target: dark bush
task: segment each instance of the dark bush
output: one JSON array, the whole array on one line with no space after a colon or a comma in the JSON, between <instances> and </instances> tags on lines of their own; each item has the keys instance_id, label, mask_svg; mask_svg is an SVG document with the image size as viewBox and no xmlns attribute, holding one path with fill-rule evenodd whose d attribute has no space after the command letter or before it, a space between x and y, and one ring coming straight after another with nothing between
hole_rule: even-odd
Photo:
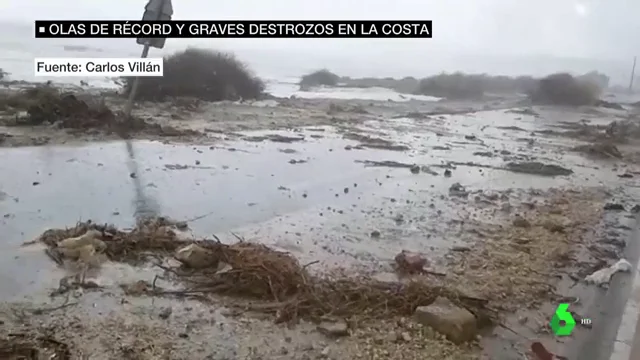
<instances>
[{"instance_id":1,"label":"dark bush","mask_svg":"<svg viewBox=\"0 0 640 360\"><path fill-rule=\"evenodd\" d=\"M336 86L341 77L333 73L326 69L322 69L313 72L309 74L302 76L299 84L301 88L305 88L324 85L325 86Z\"/></svg>"},{"instance_id":2,"label":"dark bush","mask_svg":"<svg viewBox=\"0 0 640 360\"><path fill-rule=\"evenodd\" d=\"M599 100L600 90L598 86L588 81L578 79L567 73L555 73L539 80L537 88L530 95L532 101L542 104L576 106L587 105L591 105L595 103Z\"/></svg>"},{"instance_id":3,"label":"dark bush","mask_svg":"<svg viewBox=\"0 0 640 360\"><path fill-rule=\"evenodd\" d=\"M484 94L485 88L484 81L485 75L469 75L461 73L443 74L438 75L422 79L419 83L416 92L417 94L437 97L451 99L470 99L481 98Z\"/></svg>"},{"instance_id":4,"label":"dark bush","mask_svg":"<svg viewBox=\"0 0 640 360\"><path fill-rule=\"evenodd\" d=\"M164 77L141 77L137 94L137 98L145 100L160 101L168 97L192 97L208 101L251 99L259 98L263 95L265 87L264 82L252 73L245 64L238 60L233 54L202 49L190 48L164 58ZM134 78L124 78L125 93L128 94Z\"/></svg>"},{"instance_id":5,"label":"dark bush","mask_svg":"<svg viewBox=\"0 0 640 360\"><path fill-rule=\"evenodd\" d=\"M590 82L595 86L601 91L607 89L609 86L610 78L606 75L597 71L592 71L582 75L577 79L584 81Z\"/></svg>"},{"instance_id":6,"label":"dark bush","mask_svg":"<svg viewBox=\"0 0 640 360\"><path fill-rule=\"evenodd\" d=\"M10 73L5 72L4 70L0 68L0 81L7 80L7 78L9 74Z\"/></svg>"},{"instance_id":7,"label":"dark bush","mask_svg":"<svg viewBox=\"0 0 640 360\"><path fill-rule=\"evenodd\" d=\"M418 86L418 80L412 77L407 77L400 79L395 79L390 77L382 78L375 78L371 77L359 78L342 77L340 80L341 85L346 87L363 88L380 87L394 90L401 93L414 93Z\"/></svg>"}]
</instances>

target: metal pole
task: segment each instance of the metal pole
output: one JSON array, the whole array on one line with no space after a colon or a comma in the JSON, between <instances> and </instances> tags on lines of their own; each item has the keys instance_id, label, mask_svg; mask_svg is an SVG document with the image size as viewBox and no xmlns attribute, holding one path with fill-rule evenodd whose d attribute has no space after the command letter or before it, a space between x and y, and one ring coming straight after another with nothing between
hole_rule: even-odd
<instances>
[{"instance_id":1,"label":"metal pole","mask_svg":"<svg viewBox=\"0 0 640 360\"><path fill-rule=\"evenodd\" d=\"M137 90L139 86L139 81L140 81L139 77L135 77L135 78L131 87L129 95L128 100L125 107L125 114L128 119L131 115L133 104ZM150 48L148 43L144 45L143 50L141 55L141 59L147 58Z\"/></svg>"},{"instance_id":2,"label":"metal pole","mask_svg":"<svg viewBox=\"0 0 640 360\"><path fill-rule=\"evenodd\" d=\"M633 66L632 69L630 81L629 88L629 93L632 93L633 89L635 74L636 62L637 58L638 57L634 56Z\"/></svg>"}]
</instances>

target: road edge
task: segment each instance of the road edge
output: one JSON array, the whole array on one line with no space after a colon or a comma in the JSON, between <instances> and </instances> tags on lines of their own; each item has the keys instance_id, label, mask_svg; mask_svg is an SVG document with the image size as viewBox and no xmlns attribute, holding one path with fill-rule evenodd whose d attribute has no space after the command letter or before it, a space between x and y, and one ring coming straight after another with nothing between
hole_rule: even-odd
<instances>
[{"instance_id":1,"label":"road edge","mask_svg":"<svg viewBox=\"0 0 640 360\"><path fill-rule=\"evenodd\" d=\"M640 261L637 261L632 271L631 275L633 279L630 294L624 308L621 320L614 343L613 350L609 360L627 360L640 359L640 331L638 331L640 324L640 276L637 275L640 273ZM638 242L637 232L632 240Z\"/></svg>"}]
</instances>

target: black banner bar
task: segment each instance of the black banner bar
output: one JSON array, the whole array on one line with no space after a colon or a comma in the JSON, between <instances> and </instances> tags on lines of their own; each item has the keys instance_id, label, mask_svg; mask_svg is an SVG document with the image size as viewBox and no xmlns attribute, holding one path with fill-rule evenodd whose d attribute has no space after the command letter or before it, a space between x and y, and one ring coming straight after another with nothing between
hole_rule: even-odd
<instances>
[{"instance_id":1,"label":"black banner bar","mask_svg":"<svg viewBox=\"0 0 640 360\"><path fill-rule=\"evenodd\" d=\"M35 38L42 38L394 38L432 38L432 20L364 21L125 21L51 21L37 20L35 24Z\"/></svg>"}]
</instances>

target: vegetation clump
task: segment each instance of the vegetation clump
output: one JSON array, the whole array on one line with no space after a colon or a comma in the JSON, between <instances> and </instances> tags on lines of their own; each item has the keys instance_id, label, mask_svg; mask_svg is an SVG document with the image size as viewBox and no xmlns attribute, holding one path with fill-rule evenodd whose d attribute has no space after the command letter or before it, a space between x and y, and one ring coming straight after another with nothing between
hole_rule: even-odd
<instances>
[{"instance_id":1,"label":"vegetation clump","mask_svg":"<svg viewBox=\"0 0 640 360\"><path fill-rule=\"evenodd\" d=\"M530 95L531 100L535 103L541 104L573 106L593 105L598 101L602 89L596 84L583 78L577 78L567 73L554 73L539 80L537 87Z\"/></svg>"},{"instance_id":2,"label":"vegetation clump","mask_svg":"<svg viewBox=\"0 0 640 360\"><path fill-rule=\"evenodd\" d=\"M441 74L421 79L416 90L417 94L443 98L452 99L475 99L483 97L485 89L485 82L482 75L469 75L458 72L451 74Z\"/></svg>"},{"instance_id":3,"label":"vegetation clump","mask_svg":"<svg viewBox=\"0 0 640 360\"><path fill-rule=\"evenodd\" d=\"M301 89L317 86L336 86L340 80L339 76L326 69L321 69L308 74L301 77L299 84Z\"/></svg>"},{"instance_id":4,"label":"vegetation clump","mask_svg":"<svg viewBox=\"0 0 640 360\"><path fill-rule=\"evenodd\" d=\"M165 57L164 62L163 77L141 77L136 95L138 99L153 101L161 101L171 97L191 97L207 101L238 100L258 99L263 96L265 88L264 82L253 74L245 64L237 59L233 54L197 48L190 48ZM134 78L124 78L125 95L131 90Z\"/></svg>"}]
</instances>

